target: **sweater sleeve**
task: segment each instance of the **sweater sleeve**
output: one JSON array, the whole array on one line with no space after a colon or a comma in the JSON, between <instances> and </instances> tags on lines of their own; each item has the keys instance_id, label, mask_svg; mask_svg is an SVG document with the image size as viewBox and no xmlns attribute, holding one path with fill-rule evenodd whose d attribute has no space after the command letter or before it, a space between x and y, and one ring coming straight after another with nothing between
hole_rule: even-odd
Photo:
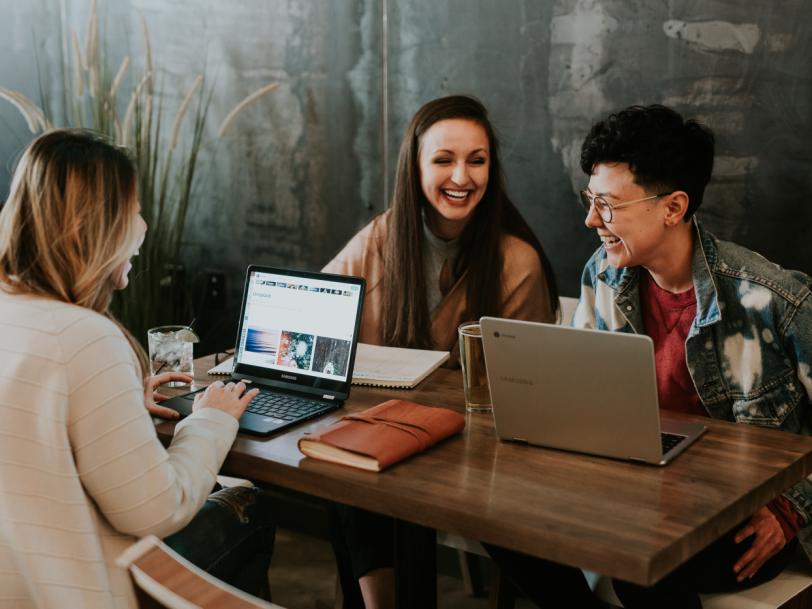
<instances>
[{"instance_id":1,"label":"sweater sleeve","mask_svg":"<svg viewBox=\"0 0 812 609\"><path fill-rule=\"evenodd\" d=\"M776 519L781 527L786 543L796 537L800 528L801 516L794 508L792 504L789 500L782 496L778 496L767 504L767 507Z\"/></svg>"},{"instance_id":2,"label":"sweater sleeve","mask_svg":"<svg viewBox=\"0 0 812 609\"><path fill-rule=\"evenodd\" d=\"M187 524L202 506L215 481L215 477L235 437L238 425L236 419L221 411L207 408L198 410L176 427L175 436L168 450L163 449L143 402L143 388L130 347L117 327L100 315L85 318L62 334L61 340L67 373L69 397L68 432L77 470L84 488L113 527L120 532L137 536L152 534L164 537L177 531Z\"/></svg>"},{"instance_id":3,"label":"sweater sleeve","mask_svg":"<svg viewBox=\"0 0 812 609\"><path fill-rule=\"evenodd\" d=\"M369 284L370 280L369 275L377 260L373 260L374 243L385 223L384 216L380 216L374 219L355 235L351 239L337 255L323 267L322 272L343 275L361 276L366 278ZM367 290L372 286L368 285Z\"/></svg>"},{"instance_id":4,"label":"sweater sleeve","mask_svg":"<svg viewBox=\"0 0 812 609\"><path fill-rule=\"evenodd\" d=\"M524 241L510 236L505 243L503 253L505 259L503 275L502 316L511 319L552 323L556 322L556 316L549 301L547 279L544 274L540 258L535 249Z\"/></svg>"}]
</instances>

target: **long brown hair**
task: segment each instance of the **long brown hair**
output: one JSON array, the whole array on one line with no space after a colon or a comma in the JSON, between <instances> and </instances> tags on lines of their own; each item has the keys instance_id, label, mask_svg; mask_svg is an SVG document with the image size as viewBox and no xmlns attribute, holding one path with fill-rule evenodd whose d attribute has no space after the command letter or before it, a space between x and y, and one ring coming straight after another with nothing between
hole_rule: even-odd
<instances>
[{"instance_id":1,"label":"long brown hair","mask_svg":"<svg viewBox=\"0 0 812 609\"><path fill-rule=\"evenodd\" d=\"M41 296L86 307L106 316L119 325L136 353L143 377L146 370L146 357L135 339L113 318L108 309L115 286L114 274L128 260L137 244L137 228L133 221L138 208L135 166L125 151L106 142L101 136L88 131L60 129L49 132L34 140L23 153L15 170L8 199L0 211L0 284L7 292Z\"/></svg>"},{"instance_id":2,"label":"long brown hair","mask_svg":"<svg viewBox=\"0 0 812 609\"><path fill-rule=\"evenodd\" d=\"M466 319L478 319L482 315L500 315L503 260L500 242L504 234L511 234L530 244L538 252L548 289L546 296L553 312L558 311L558 294L552 267L537 237L507 195L500 161L498 140L482 103L470 96L449 96L430 101L418 110L406 130L398 158L393 196L387 221L387 239L383 247L384 269L382 328L384 342L389 345L432 348L430 313L428 309L422 252L422 211L428 203L421 187L418 158L421 137L434 123L449 119L467 119L479 124L486 132L490 146L490 164L487 189L460 237L460 252L455 262L455 276L466 274Z\"/></svg>"}]
</instances>

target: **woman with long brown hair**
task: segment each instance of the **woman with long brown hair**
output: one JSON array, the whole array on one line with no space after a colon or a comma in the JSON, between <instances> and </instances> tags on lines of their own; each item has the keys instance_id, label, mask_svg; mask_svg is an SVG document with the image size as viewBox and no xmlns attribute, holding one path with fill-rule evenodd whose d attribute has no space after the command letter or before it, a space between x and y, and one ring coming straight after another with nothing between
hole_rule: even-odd
<instances>
[{"instance_id":1,"label":"woman with long brown hair","mask_svg":"<svg viewBox=\"0 0 812 609\"><path fill-rule=\"evenodd\" d=\"M366 277L367 285L360 341L391 346L452 350L452 365L457 362L457 329L460 324L487 315L535 321L554 322L558 312L558 296L552 267L535 235L506 193L496 135L483 105L471 96L450 96L427 102L414 116L405 133L398 160L391 206L360 231L324 270L329 272ZM339 509L342 531L335 540L337 556L347 555L354 575L359 578L366 609L391 606L394 602L390 519L359 510Z\"/></svg>"},{"instance_id":2,"label":"woman with long brown hair","mask_svg":"<svg viewBox=\"0 0 812 609\"><path fill-rule=\"evenodd\" d=\"M215 484L216 475L236 435L239 417L255 393L240 385L216 383L197 399L194 413L178 425L168 451L160 444L148 411L164 413L154 402L154 391L165 381L193 379L172 373L147 378L146 355L133 337L113 318L108 309L114 290L126 287L131 257L137 253L146 229L139 206L134 165L125 152L89 132L57 129L38 138L25 150L14 173L9 196L0 213L0 473L0 605L46 608L69 607L100 608L136 606L127 573L115 565L115 558L138 536L157 534L196 563L251 591L260 593L270 557L273 529L263 523L255 492L240 491L206 497ZM255 565L229 565L229 550L235 546L246 551L245 559ZM250 582L243 575L252 569L257 578Z\"/></svg>"},{"instance_id":3,"label":"woman with long brown hair","mask_svg":"<svg viewBox=\"0 0 812 609\"><path fill-rule=\"evenodd\" d=\"M368 280L360 341L376 344L453 350L456 343L456 328L462 322L489 315L539 321L554 321L558 307L558 296L552 267L535 235L506 193L497 139L483 104L468 96L449 96L426 103L414 116L407 129L401 146L390 209L371 220L323 270L330 272L363 276Z\"/></svg>"}]
</instances>

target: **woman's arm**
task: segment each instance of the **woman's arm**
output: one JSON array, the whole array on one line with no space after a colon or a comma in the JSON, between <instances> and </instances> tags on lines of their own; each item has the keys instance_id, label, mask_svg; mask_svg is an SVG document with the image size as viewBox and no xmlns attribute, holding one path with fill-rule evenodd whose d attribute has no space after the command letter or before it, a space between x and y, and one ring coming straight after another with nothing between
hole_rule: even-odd
<instances>
[{"instance_id":1,"label":"woman's arm","mask_svg":"<svg viewBox=\"0 0 812 609\"><path fill-rule=\"evenodd\" d=\"M503 253L504 261L503 280L502 316L511 319L552 323L556 322L556 316L549 300L547 280L544 274L539 256L535 249L527 243L515 237L509 237L505 242Z\"/></svg>"},{"instance_id":2,"label":"woman's arm","mask_svg":"<svg viewBox=\"0 0 812 609\"><path fill-rule=\"evenodd\" d=\"M163 537L180 530L199 510L214 485L216 475L235 437L238 425L233 416L212 408L200 409L177 425L174 438L166 451L158 439L152 421L144 407L144 389L128 344L118 329L106 319L93 314L68 329L61 336L69 385L69 408L68 433L77 470L86 491L113 527L120 532L138 536L153 534Z\"/></svg>"},{"instance_id":3,"label":"woman's arm","mask_svg":"<svg viewBox=\"0 0 812 609\"><path fill-rule=\"evenodd\" d=\"M328 273L359 276L365 277L368 281L367 290L372 287L369 283L377 278L369 275L377 275L381 273L382 254L379 250L379 242L382 237L382 232L385 227L385 214L375 218L353 237L332 260L325 265L322 271Z\"/></svg>"}]
</instances>

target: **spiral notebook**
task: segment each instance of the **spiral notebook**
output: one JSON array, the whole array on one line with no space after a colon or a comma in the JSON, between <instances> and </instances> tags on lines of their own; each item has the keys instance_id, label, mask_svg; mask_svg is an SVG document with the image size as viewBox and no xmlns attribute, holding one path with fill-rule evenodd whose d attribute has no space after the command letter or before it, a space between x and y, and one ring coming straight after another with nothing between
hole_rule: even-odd
<instances>
[{"instance_id":1,"label":"spiral notebook","mask_svg":"<svg viewBox=\"0 0 812 609\"><path fill-rule=\"evenodd\" d=\"M352 381L353 385L374 386L409 389L414 387L449 359L451 353L443 351L388 347L358 343ZM207 372L212 375L231 375L233 366L233 358L229 358Z\"/></svg>"}]
</instances>

